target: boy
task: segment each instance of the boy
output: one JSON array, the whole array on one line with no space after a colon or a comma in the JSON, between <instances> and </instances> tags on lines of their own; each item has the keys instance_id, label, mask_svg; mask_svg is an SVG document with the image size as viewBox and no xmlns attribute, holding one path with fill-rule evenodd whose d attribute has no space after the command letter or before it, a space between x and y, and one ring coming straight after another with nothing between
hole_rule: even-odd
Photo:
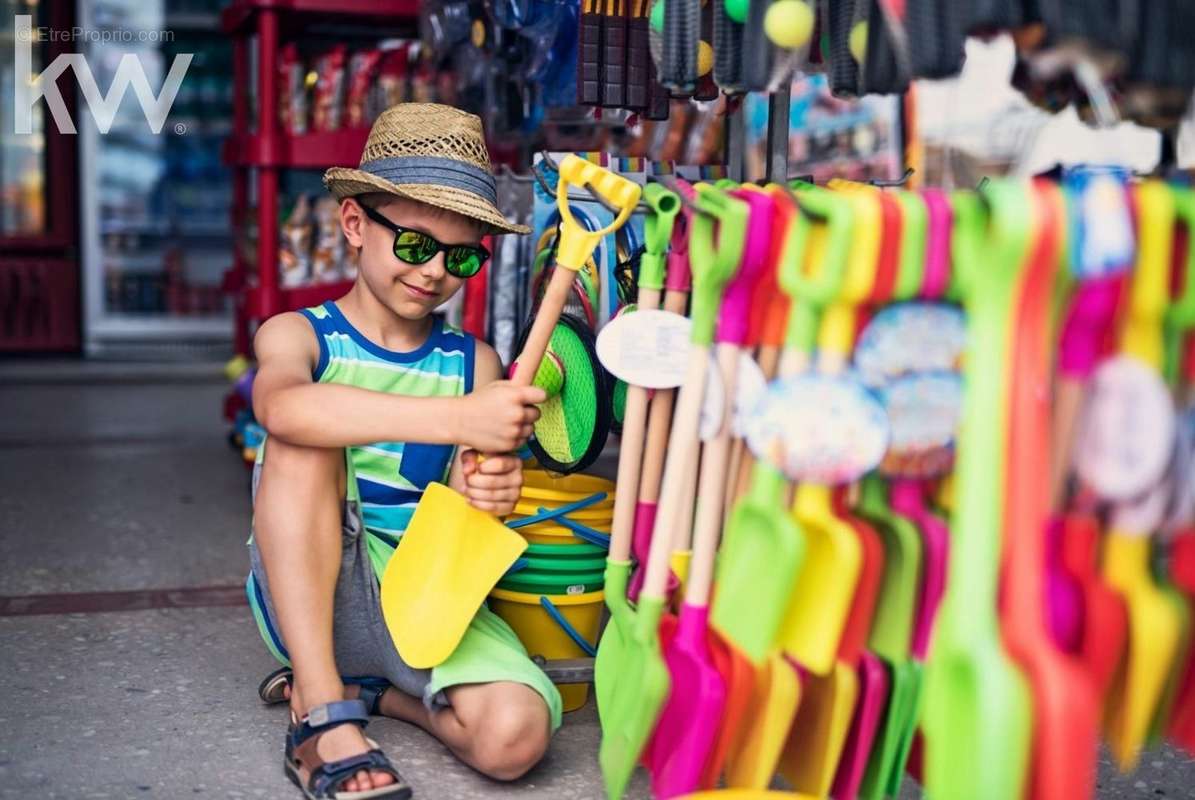
<instances>
[{"instance_id":1,"label":"boy","mask_svg":"<svg viewBox=\"0 0 1195 800\"><path fill-rule=\"evenodd\" d=\"M511 512L522 483L521 462L509 454L478 459L476 452L511 453L529 436L545 393L501 381L501 363L492 349L431 316L489 257L479 243L488 232L528 232L504 219L495 206L495 187L478 117L435 104L400 104L382 113L372 129L358 169L331 169L323 182L340 201L341 226L349 244L360 249L359 276L348 294L331 304L272 317L254 339L259 366L253 393L254 411L269 434L254 472L255 504L248 594L266 646L286 665L261 686L266 701L290 700L291 718L284 761L287 773L308 798L408 798L412 790L362 730L370 714L386 715L422 726L468 765L496 779L513 780L539 762L560 719L560 696L544 673L531 662L510 628L483 606L451 658L431 671L407 667L392 643L379 608L379 580L422 492L431 481L443 481L464 494L475 507L500 515Z\"/></svg>"}]
</instances>

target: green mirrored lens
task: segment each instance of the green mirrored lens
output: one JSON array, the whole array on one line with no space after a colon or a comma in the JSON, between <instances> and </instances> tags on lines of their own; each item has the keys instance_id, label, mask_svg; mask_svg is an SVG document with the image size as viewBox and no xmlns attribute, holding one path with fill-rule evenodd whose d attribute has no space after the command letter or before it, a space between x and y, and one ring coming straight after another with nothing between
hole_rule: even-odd
<instances>
[{"instance_id":1,"label":"green mirrored lens","mask_svg":"<svg viewBox=\"0 0 1195 800\"><path fill-rule=\"evenodd\" d=\"M477 250L470 248L453 248L447 251L446 265L449 272L459 277L470 277L478 272L483 262L481 255Z\"/></svg>"},{"instance_id":2,"label":"green mirrored lens","mask_svg":"<svg viewBox=\"0 0 1195 800\"><path fill-rule=\"evenodd\" d=\"M423 264L432 259L438 250L436 242L428 236L420 232L406 230L397 234L394 246L395 255L400 259L410 264Z\"/></svg>"}]
</instances>

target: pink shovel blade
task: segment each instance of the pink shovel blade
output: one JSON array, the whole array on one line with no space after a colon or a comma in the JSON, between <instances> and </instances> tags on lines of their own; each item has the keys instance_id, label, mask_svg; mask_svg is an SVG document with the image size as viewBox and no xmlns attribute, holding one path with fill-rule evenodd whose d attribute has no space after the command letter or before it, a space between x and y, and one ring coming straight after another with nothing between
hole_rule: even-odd
<instances>
[{"instance_id":1,"label":"pink shovel blade","mask_svg":"<svg viewBox=\"0 0 1195 800\"><path fill-rule=\"evenodd\" d=\"M639 594L642 588L646 572L645 567L654 529L657 507L655 503L637 502L632 534L632 551L636 564L629 583L628 596L632 602L637 602ZM670 597L679 585L679 580L675 574L670 571L668 581L667 593Z\"/></svg>"},{"instance_id":2,"label":"pink shovel blade","mask_svg":"<svg viewBox=\"0 0 1195 800\"><path fill-rule=\"evenodd\" d=\"M677 797L699 789L703 769L711 753L726 704L726 684L714 665L707 638L708 607L683 604L675 637L664 655L672 680L672 689L654 733L652 783L653 796L660 800Z\"/></svg>"},{"instance_id":3,"label":"pink shovel blade","mask_svg":"<svg viewBox=\"0 0 1195 800\"><path fill-rule=\"evenodd\" d=\"M898 513L908 517L914 521L921 536L924 549L924 575L919 595L912 639L912 652L915 657L924 658L928 650L934 620L945 588L950 539L948 526L928 508L925 502L925 488L920 481L900 480L892 483L890 498L891 507Z\"/></svg>"},{"instance_id":4,"label":"pink shovel blade","mask_svg":"<svg viewBox=\"0 0 1195 800\"><path fill-rule=\"evenodd\" d=\"M835 800L855 800L863 779L876 733L888 699L889 681L887 671L880 660L869 652L863 651L858 666L860 685L860 697L845 744L831 793Z\"/></svg>"},{"instance_id":5,"label":"pink shovel blade","mask_svg":"<svg viewBox=\"0 0 1195 800\"><path fill-rule=\"evenodd\" d=\"M1078 655L1081 647L1083 624L1083 607L1082 588L1065 568L1063 551L1064 521L1061 517L1054 516L1048 521L1046 539L1046 565L1047 619L1049 630L1056 644L1066 652Z\"/></svg>"}]
</instances>

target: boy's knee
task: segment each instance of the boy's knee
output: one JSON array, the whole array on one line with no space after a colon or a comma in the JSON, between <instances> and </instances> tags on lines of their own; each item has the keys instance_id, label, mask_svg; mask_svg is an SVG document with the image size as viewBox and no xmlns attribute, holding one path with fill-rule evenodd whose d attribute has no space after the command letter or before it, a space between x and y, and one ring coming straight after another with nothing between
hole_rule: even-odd
<instances>
[{"instance_id":1,"label":"boy's knee","mask_svg":"<svg viewBox=\"0 0 1195 800\"><path fill-rule=\"evenodd\" d=\"M498 705L480 721L475 732L477 767L486 775L496 780L511 781L521 777L539 762L547 751L550 737L548 710L541 701L539 704L513 704L506 706Z\"/></svg>"},{"instance_id":2,"label":"boy's knee","mask_svg":"<svg viewBox=\"0 0 1195 800\"><path fill-rule=\"evenodd\" d=\"M345 452L343 448L324 448L296 445L274 439L269 439L264 453L261 476L262 483L285 486L288 494L296 494L300 496L323 495L335 486L340 497L344 497L345 479Z\"/></svg>"},{"instance_id":3,"label":"boy's knee","mask_svg":"<svg viewBox=\"0 0 1195 800\"><path fill-rule=\"evenodd\" d=\"M323 448L295 445L276 439L269 439L263 461L263 469L270 472L284 471L288 473L313 473L321 477L335 473L343 462L343 448Z\"/></svg>"}]
</instances>

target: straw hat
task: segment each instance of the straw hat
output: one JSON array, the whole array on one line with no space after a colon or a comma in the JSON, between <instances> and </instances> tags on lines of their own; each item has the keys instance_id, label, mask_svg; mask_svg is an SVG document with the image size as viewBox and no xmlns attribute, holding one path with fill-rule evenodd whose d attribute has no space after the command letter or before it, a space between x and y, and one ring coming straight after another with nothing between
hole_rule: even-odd
<instances>
[{"instance_id":1,"label":"straw hat","mask_svg":"<svg viewBox=\"0 0 1195 800\"><path fill-rule=\"evenodd\" d=\"M338 200L366 193L386 192L457 213L488 225L493 233L530 233L530 228L507 221L497 207L496 188L480 119L475 115L444 105L428 103L406 103L395 105L383 112L373 124L358 168L333 168L326 171L323 182Z\"/></svg>"}]
</instances>

